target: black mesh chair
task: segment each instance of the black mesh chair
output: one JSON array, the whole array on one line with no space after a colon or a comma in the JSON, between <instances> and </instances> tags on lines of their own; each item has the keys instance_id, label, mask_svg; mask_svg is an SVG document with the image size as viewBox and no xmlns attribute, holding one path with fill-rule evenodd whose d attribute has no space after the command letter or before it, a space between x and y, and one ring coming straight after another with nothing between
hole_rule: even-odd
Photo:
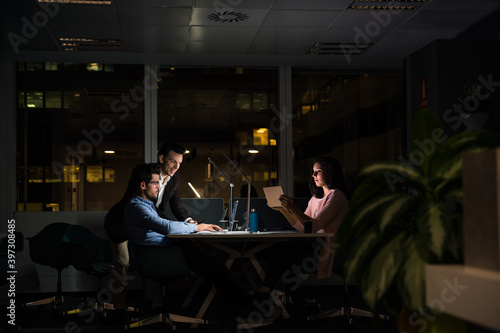
<instances>
[{"instance_id":1,"label":"black mesh chair","mask_svg":"<svg viewBox=\"0 0 500 333\"><path fill-rule=\"evenodd\" d=\"M63 237L63 242L68 245L68 249L70 256L70 262L73 267L78 270L93 275L97 277L97 288L95 297L96 301L91 304L85 304L85 307L79 307L76 309L66 312L66 314L73 314L92 309L99 312L103 312L105 305L104 303L99 303L99 293L102 289L102 281L104 276L110 273L113 268L110 240L98 237L85 227L80 225L71 225L66 230Z\"/></svg>"},{"instance_id":2,"label":"black mesh chair","mask_svg":"<svg viewBox=\"0 0 500 333\"><path fill-rule=\"evenodd\" d=\"M40 265L49 266L57 271L57 290L55 296L31 302L25 304L26 307L39 306L53 303L54 310L66 300L62 293L62 270L71 265L70 256L69 245L62 241L65 233L70 224L61 222L57 222L48 225L42 229L39 233L32 237L28 237L30 257L33 262Z\"/></svg>"},{"instance_id":3,"label":"black mesh chair","mask_svg":"<svg viewBox=\"0 0 500 333\"><path fill-rule=\"evenodd\" d=\"M132 244L131 248L132 252L131 257L139 274L162 285L162 307L161 312L155 315L145 318L126 326L126 330L147 325L158 323L166 324L170 328L175 330L175 323L207 324L207 320L189 317L168 313L166 303L166 284L174 278L189 274L189 270L182 253L178 247L172 246L149 246Z\"/></svg>"},{"instance_id":4,"label":"black mesh chair","mask_svg":"<svg viewBox=\"0 0 500 333\"><path fill-rule=\"evenodd\" d=\"M350 243L341 250L335 253L333 272L343 278L344 285L343 292L343 305L340 307L307 316L307 320L311 321L321 319L339 317L343 317L348 325L349 329L353 329L353 317L368 317L370 318L377 317L384 320L389 320L389 316L378 314L374 314L370 311L365 310L353 307L350 302L349 286L344 277L344 267L347 259L353 247L354 243Z\"/></svg>"}]
</instances>

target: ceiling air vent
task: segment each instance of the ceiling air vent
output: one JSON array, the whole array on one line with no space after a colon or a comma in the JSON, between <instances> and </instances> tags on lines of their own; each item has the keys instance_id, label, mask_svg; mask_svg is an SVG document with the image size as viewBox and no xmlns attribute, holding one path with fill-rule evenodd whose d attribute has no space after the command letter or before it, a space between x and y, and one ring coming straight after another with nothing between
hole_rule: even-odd
<instances>
[{"instance_id":1,"label":"ceiling air vent","mask_svg":"<svg viewBox=\"0 0 500 333\"><path fill-rule=\"evenodd\" d=\"M332 43L316 42L307 53L313 55L360 55L373 45L373 43L348 43L344 42L336 43Z\"/></svg>"},{"instance_id":2,"label":"ceiling air vent","mask_svg":"<svg viewBox=\"0 0 500 333\"><path fill-rule=\"evenodd\" d=\"M214 13L207 15L207 18L212 21L224 23L241 22L247 20L249 17L249 15L240 12L230 11L225 11L221 13L220 12Z\"/></svg>"},{"instance_id":3,"label":"ceiling air vent","mask_svg":"<svg viewBox=\"0 0 500 333\"><path fill-rule=\"evenodd\" d=\"M122 45L121 40L109 39L101 39L79 38L59 38L59 42L64 51L122 51Z\"/></svg>"}]
</instances>

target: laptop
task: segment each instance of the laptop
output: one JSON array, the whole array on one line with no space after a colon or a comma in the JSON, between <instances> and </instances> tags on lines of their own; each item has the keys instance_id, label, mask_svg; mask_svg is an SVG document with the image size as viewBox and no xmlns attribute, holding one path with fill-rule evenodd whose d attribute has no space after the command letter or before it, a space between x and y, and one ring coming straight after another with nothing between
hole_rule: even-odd
<instances>
[{"instance_id":1,"label":"laptop","mask_svg":"<svg viewBox=\"0 0 500 333\"><path fill-rule=\"evenodd\" d=\"M251 198L251 209L255 209L258 215L259 227L259 231L292 231L296 230L287 220L282 213L269 207L266 198ZM247 198L236 198L239 202L239 207L245 207L245 209L240 209L236 214L236 220L242 221L246 220L245 216L247 204ZM294 197L294 202L301 211L305 211L309 200L308 198Z\"/></svg>"},{"instance_id":2,"label":"laptop","mask_svg":"<svg viewBox=\"0 0 500 333\"><path fill-rule=\"evenodd\" d=\"M234 223L238 206L238 200L236 200L233 204L233 206L232 213L228 222L228 231L234 231Z\"/></svg>"}]
</instances>

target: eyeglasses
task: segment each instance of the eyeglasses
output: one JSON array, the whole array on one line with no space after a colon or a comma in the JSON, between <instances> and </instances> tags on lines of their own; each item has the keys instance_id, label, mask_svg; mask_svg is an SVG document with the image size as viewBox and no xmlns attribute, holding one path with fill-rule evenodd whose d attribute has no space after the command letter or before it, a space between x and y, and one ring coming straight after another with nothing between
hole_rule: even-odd
<instances>
[{"instance_id":1,"label":"eyeglasses","mask_svg":"<svg viewBox=\"0 0 500 333\"><path fill-rule=\"evenodd\" d=\"M159 186L160 184L160 182L159 181L155 181L153 182L149 182L149 184L153 184L155 186Z\"/></svg>"}]
</instances>

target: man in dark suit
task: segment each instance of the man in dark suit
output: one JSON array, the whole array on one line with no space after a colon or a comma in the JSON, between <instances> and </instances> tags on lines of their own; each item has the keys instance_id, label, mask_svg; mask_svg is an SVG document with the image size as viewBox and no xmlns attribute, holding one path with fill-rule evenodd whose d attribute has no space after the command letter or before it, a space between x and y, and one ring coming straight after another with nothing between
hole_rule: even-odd
<instances>
[{"instance_id":1,"label":"man in dark suit","mask_svg":"<svg viewBox=\"0 0 500 333\"><path fill-rule=\"evenodd\" d=\"M183 155L186 151L183 147L175 143L165 143L158 152L158 163L161 169L160 180L161 187L156 204L158 210L165 215L166 214L167 206L170 205L171 210L177 220L185 222L198 223L190 217L181 200L180 191L180 177L177 171L180 167L183 160Z\"/></svg>"}]
</instances>

